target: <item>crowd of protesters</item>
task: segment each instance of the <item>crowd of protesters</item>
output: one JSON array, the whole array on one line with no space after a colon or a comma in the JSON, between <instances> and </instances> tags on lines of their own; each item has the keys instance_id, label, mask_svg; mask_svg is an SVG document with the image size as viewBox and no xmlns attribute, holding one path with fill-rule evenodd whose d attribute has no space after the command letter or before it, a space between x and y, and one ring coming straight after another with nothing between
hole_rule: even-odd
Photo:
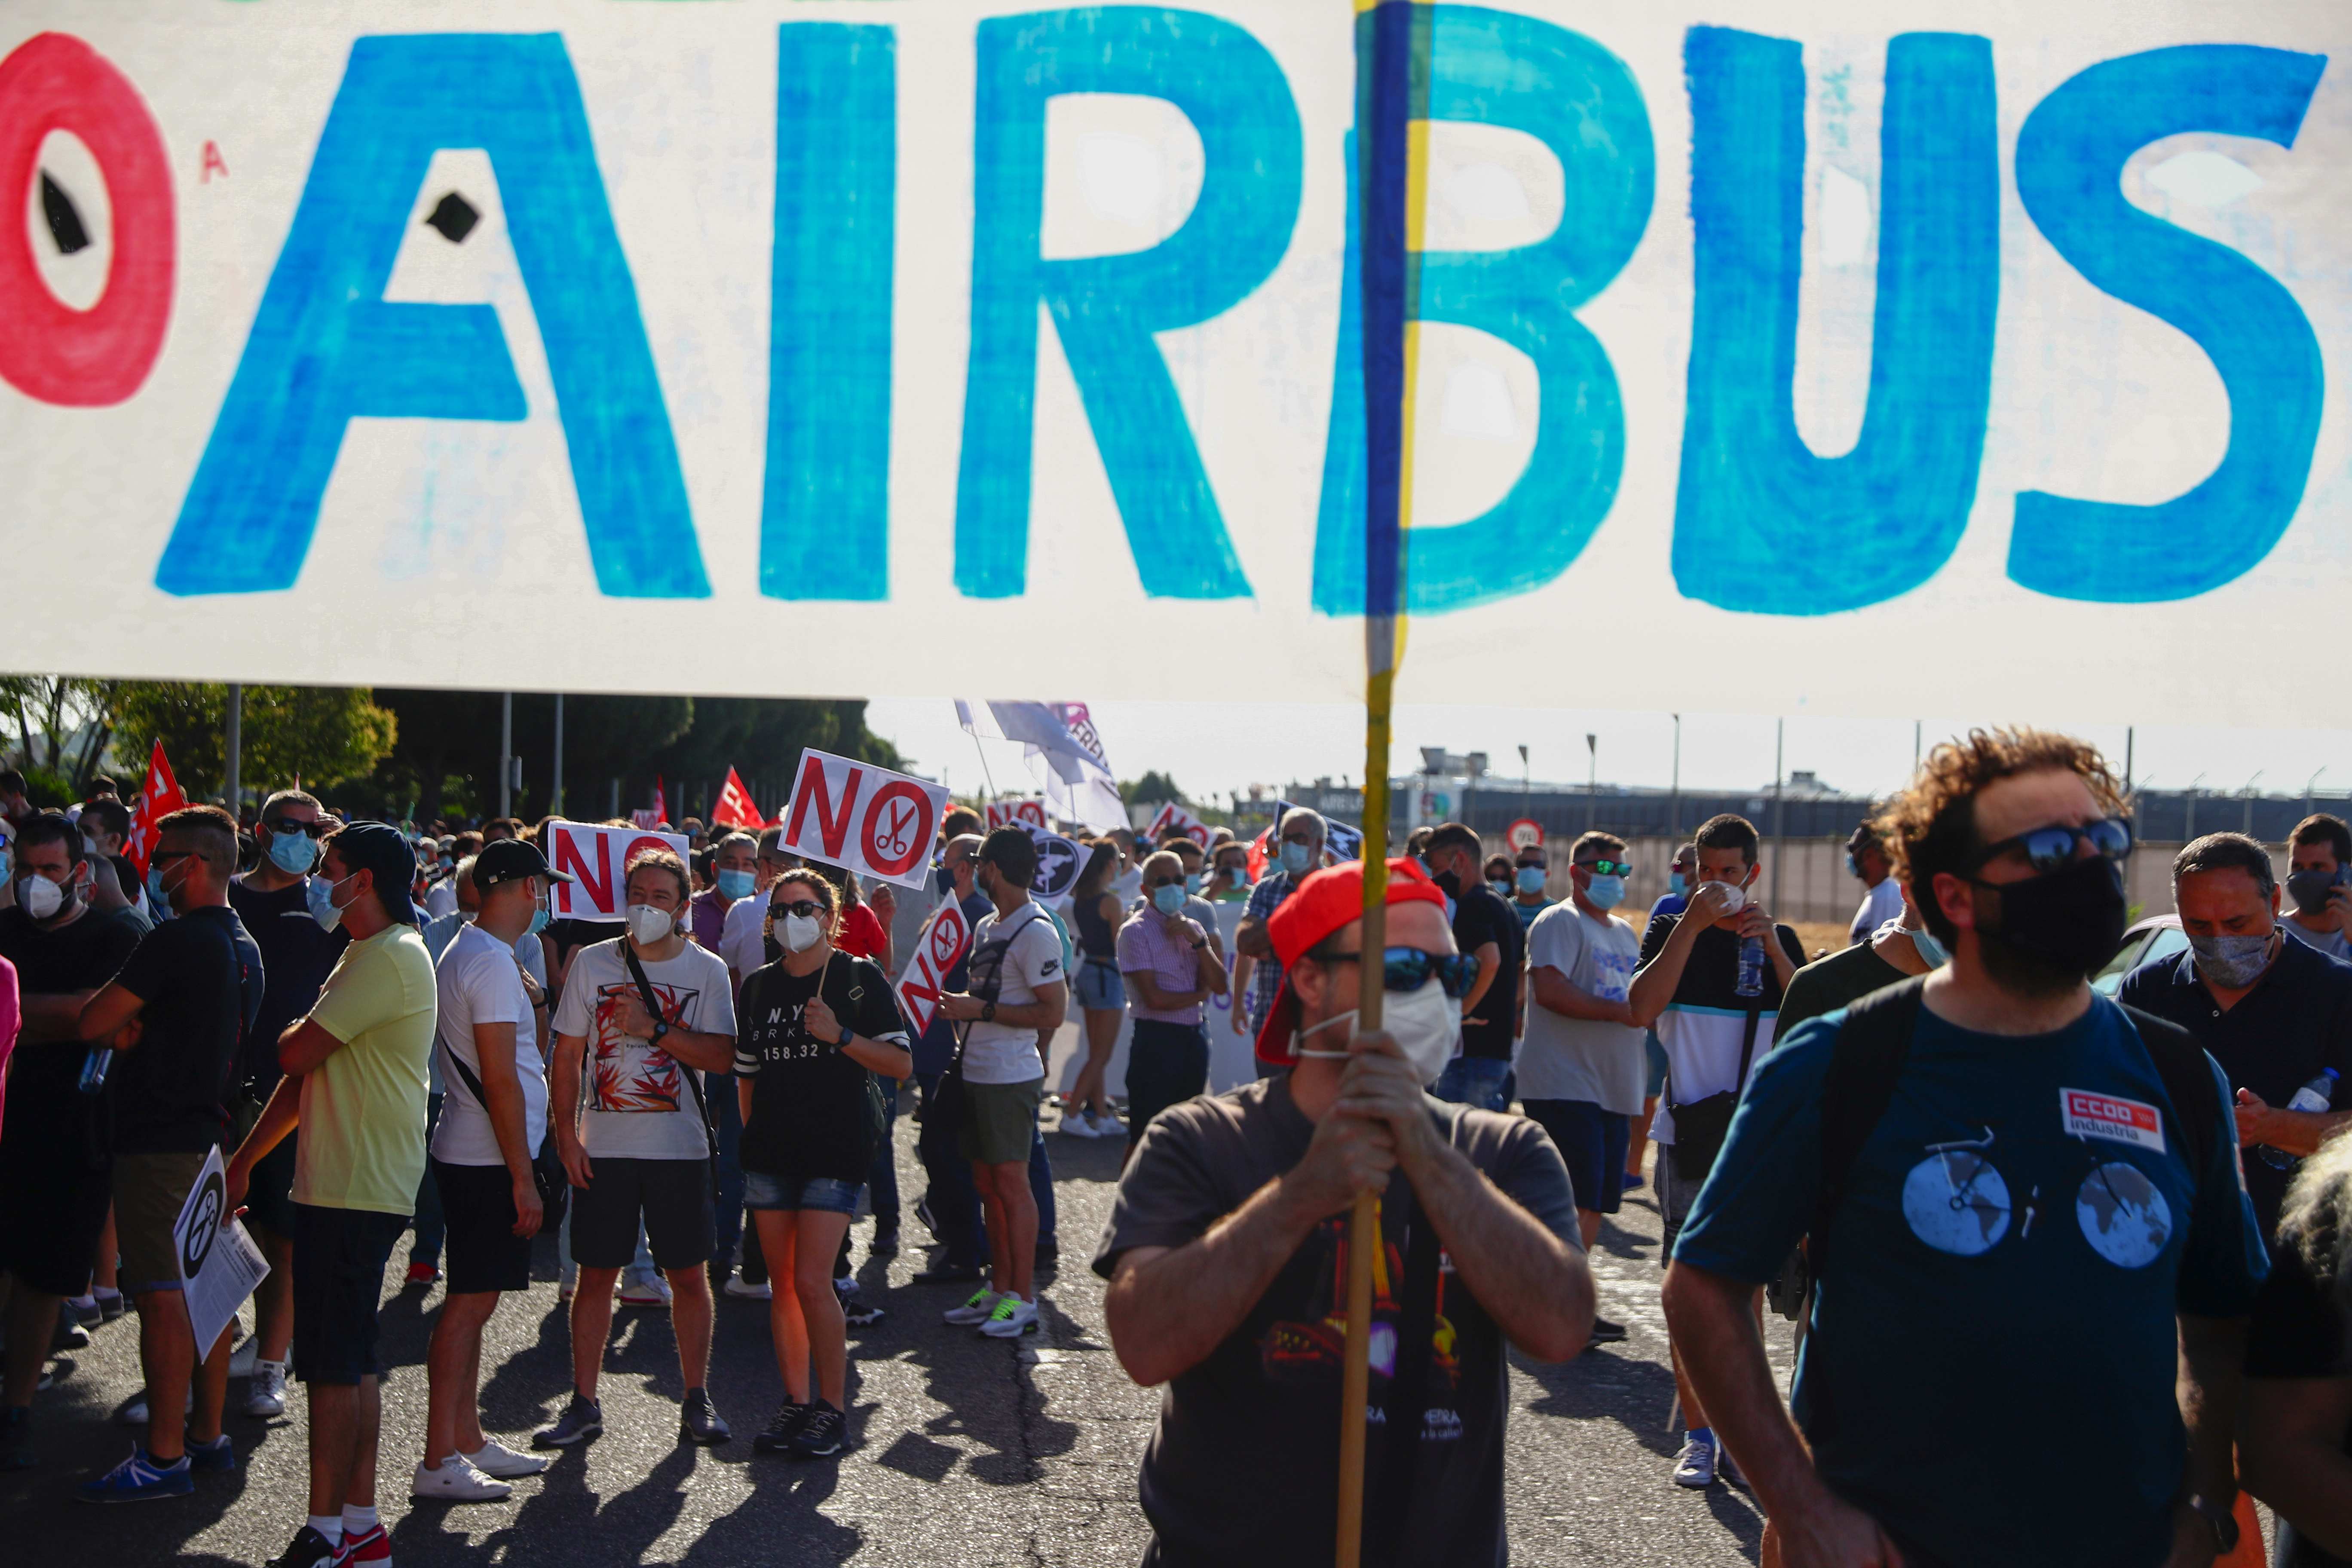
<instances>
[{"instance_id":1,"label":"crowd of protesters","mask_svg":"<svg viewBox=\"0 0 2352 1568\"><path fill-rule=\"evenodd\" d=\"M404 1236L408 1287L442 1282L415 1498L492 1502L604 1428L596 1388L617 1304L667 1310L680 1363L679 1442L727 1443L731 1427L707 1385L717 1293L764 1300L784 1398L752 1447L812 1460L844 1451L848 1327L879 1320L849 1268L853 1221L870 1211L869 1256L900 1247L893 1139L900 1083L913 1079L928 1282L971 1286L943 1321L998 1340L1033 1336L1058 1240L1046 1134L1124 1141L1124 1173L1093 1260L1120 1364L1167 1394L1140 1480L1155 1564L1302 1563L1330 1555L1351 1202L1379 1193L1366 1536L1394 1563L1503 1563L1508 1352L1559 1361L1627 1332L1599 1315L1586 1255L1637 1187L1656 1204L1682 1440L1674 1485L1750 1487L1768 1518L1765 1561L1792 1565L2197 1564L2242 1556L2252 1494L2274 1510L2277 1563L2315 1568L2352 1558L2352 1140L2334 1136L2352 1116L2352 829L2324 815L2295 828L2284 877L2254 839L2215 833L2179 852L2170 932L2124 967L2128 802L2096 752L2063 735L2013 729L1945 743L1847 845L1864 897L1843 950L1813 959L1760 902L1763 840L1736 815L1700 826L1643 926L1623 917L1632 850L1608 832L1496 855L1464 824L1418 829L1390 865L1381 952L1365 952L1363 869L1318 813L1292 807L1255 844L1229 833L1091 837L1071 896L1041 902L1034 837L957 808L941 826L932 874L973 931L928 1030L910 1029L894 996L893 894L755 833L681 823L690 850L633 853L620 925L551 917L548 822L395 828L281 789L247 820L199 805L157 823L143 874L123 855L131 813L111 788L68 813L34 810L2 772L0 1267L8 1274L0 1468L40 1464L36 1394L53 1349L132 1309L145 1383L130 1457L75 1489L94 1503L184 1495L238 1458L224 1416L285 1413L289 1373L308 1395L310 1510L278 1564L326 1568L389 1559L376 1498L380 1299ZM554 1422L511 1447L480 1423L482 1334L503 1293L528 1289L541 1233L556 1235L573 1384ZM270 1270L243 1326L195 1343L171 1230L213 1152ZM1766 1303L1797 1320L1801 1358L1784 1400L1759 1331ZM1252 1043L1255 1079L1208 1094L1219 1029ZM1048 1089L1055 1037L1067 1019L1079 1037L1066 1089ZM1286 1501L1249 1501L1278 1472Z\"/></svg>"}]
</instances>

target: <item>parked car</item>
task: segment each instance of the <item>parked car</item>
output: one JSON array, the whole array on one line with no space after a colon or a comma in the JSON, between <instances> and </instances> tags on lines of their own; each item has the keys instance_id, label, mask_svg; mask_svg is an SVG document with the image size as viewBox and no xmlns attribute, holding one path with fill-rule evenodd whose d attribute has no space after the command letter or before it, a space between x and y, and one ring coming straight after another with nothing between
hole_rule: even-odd
<instances>
[{"instance_id":1,"label":"parked car","mask_svg":"<svg viewBox=\"0 0 2352 1568\"><path fill-rule=\"evenodd\" d=\"M2117 994L2125 975L2147 962L2173 957L2189 948L2178 915L2169 913L2145 918L2128 929L2116 955L2091 979L2093 988L2112 997Z\"/></svg>"}]
</instances>

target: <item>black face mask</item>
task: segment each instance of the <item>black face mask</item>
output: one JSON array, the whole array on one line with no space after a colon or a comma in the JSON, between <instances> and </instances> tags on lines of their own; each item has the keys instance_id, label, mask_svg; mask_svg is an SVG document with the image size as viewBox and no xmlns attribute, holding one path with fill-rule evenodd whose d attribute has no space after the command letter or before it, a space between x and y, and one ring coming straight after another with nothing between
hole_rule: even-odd
<instances>
[{"instance_id":1,"label":"black face mask","mask_svg":"<svg viewBox=\"0 0 2352 1568\"><path fill-rule=\"evenodd\" d=\"M2120 873L2116 864L2101 856L2078 859L2060 870L2021 881L2000 884L1974 882L1998 894L2001 922L1996 930L1977 927L1988 970L1998 983L2022 992L2047 994L2071 989L2115 956L2126 923L2126 906Z\"/></svg>"},{"instance_id":2,"label":"black face mask","mask_svg":"<svg viewBox=\"0 0 2352 1568\"><path fill-rule=\"evenodd\" d=\"M2341 879L2343 874L2307 870L2290 873L2285 882L2287 891L2298 912L2310 917L2325 913L2328 909L2330 893Z\"/></svg>"},{"instance_id":3,"label":"black face mask","mask_svg":"<svg viewBox=\"0 0 2352 1568\"><path fill-rule=\"evenodd\" d=\"M1434 874L1432 880L1449 898L1458 900L1460 891L1459 879L1455 872L1448 870Z\"/></svg>"}]
</instances>

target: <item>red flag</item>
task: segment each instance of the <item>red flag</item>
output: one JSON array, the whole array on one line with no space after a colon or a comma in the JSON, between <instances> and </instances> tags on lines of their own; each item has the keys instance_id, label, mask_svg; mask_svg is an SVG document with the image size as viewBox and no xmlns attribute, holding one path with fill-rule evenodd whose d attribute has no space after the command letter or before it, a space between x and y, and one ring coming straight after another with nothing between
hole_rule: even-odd
<instances>
[{"instance_id":1,"label":"red flag","mask_svg":"<svg viewBox=\"0 0 2352 1568\"><path fill-rule=\"evenodd\" d=\"M163 817L189 805L172 771L160 740L153 743L143 789L123 849L144 878L157 837L156 826Z\"/></svg>"},{"instance_id":2,"label":"red flag","mask_svg":"<svg viewBox=\"0 0 2352 1568\"><path fill-rule=\"evenodd\" d=\"M756 831L766 825L737 772L730 766L712 818L714 824L744 828Z\"/></svg>"},{"instance_id":3,"label":"red flag","mask_svg":"<svg viewBox=\"0 0 2352 1568\"><path fill-rule=\"evenodd\" d=\"M1264 879L1270 858L1268 852L1273 829L1272 825L1249 842L1245 853L1245 862L1252 883Z\"/></svg>"},{"instance_id":4,"label":"red flag","mask_svg":"<svg viewBox=\"0 0 2352 1568\"><path fill-rule=\"evenodd\" d=\"M657 774L653 789L653 808L656 814L656 821L667 821L667 808L665 784L661 775Z\"/></svg>"}]
</instances>

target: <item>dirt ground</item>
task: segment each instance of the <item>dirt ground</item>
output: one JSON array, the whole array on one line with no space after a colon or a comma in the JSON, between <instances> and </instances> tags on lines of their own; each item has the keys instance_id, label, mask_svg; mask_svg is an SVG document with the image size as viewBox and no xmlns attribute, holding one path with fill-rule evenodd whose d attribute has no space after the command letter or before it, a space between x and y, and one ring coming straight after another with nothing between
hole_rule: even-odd
<instances>
[{"instance_id":1,"label":"dirt ground","mask_svg":"<svg viewBox=\"0 0 2352 1568\"><path fill-rule=\"evenodd\" d=\"M1848 929L1843 922L1791 921L1790 924L1799 936L1808 961L1842 949L1847 944Z\"/></svg>"}]
</instances>

